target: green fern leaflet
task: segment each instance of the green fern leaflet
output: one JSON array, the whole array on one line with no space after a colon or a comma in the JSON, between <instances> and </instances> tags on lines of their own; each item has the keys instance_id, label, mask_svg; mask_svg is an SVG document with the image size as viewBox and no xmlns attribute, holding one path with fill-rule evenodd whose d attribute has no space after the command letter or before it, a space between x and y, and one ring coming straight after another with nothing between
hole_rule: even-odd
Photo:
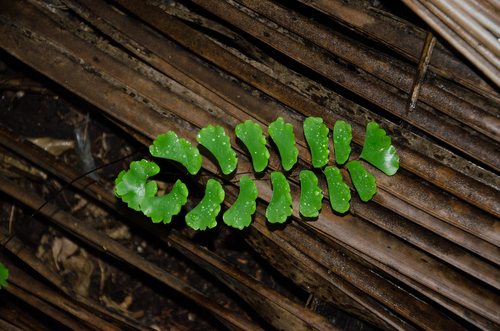
<instances>
[{"instance_id":1,"label":"green fern leaflet","mask_svg":"<svg viewBox=\"0 0 500 331\"><path fill-rule=\"evenodd\" d=\"M360 158L364 159L388 175L391 176L395 174L399 168L399 158L396 154L396 149L391 143L391 137L386 136L386 132L382 129L380 129L378 123L370 122L367 126L365 141Z\"/></svg>"},{"instance_id":2,"label":"green fern leaflet","mask_svg":"<svg viewBox=\"0 0 500 331\"><path fill-rule=\"evenodd\" d=\"M369 201L373 196L376 192L376 180L374 176L366 171L366 169L357 161L350 161L347 165L353 183L362 201Z\"/></svg>"},{"instance_id":3,"label":"green fern leaflet","mask_svg":"<svg viewBox=\"0 0 500 331\"><path fill-rule=\"evenodd\" d=\"M181 211L182 206L186 204L189 192L185 184L181 181L177 180L171 192L163 196L145 197L140 203L141 211L147 216L152 218L153 223L158 223L162 221L166 224L171 222L172 216L176 215Z\"/></svg>"},{"instance_id":4,"label":"green fern leaflet","mask_svg":"<svg viewBox=\"0 0 500 331\"><path fill-rule=\"evenodd\" d=\"M129 207L137 211L140 211L140 202L146 197L153 197L157 191L157 185L155 181L153 181L146 183L148 178L159 173L160 169L158 165L153 162L149 162L145 160L132 162L129 171L123 171L120 173L115 181L116 186L115 191L116 196L120 198L127 203Z\"/></svg>"},{"instance_id":5,"label":"green fern leaflet","mask_svg":"<svg viewBox=\"0 0 500 331\"><path fill-rule=\"evenodd\" d=\"M300 208L300 212L303 216L308 217L317 217L322 206L322 201L323 197L322 190L318 186L318 179L315 174L311 171L307 170L302 170L299 175L301 184Z\"/></svg>"},{"instance_id":6,"label":"green fern leaflet","mask_svg":"<svg viewBox=\"0 0 500 331\"><path fill-rule=\"evenodd\" d=\"M0 264L0 288L4 287L8 287L8 283L5 281L8 279L8 275L9 273L7 268L1 263Z\"/></svg>"},{"instance_id":7,"label":"green fern leaflet","mask_svg":"<svg viewBox=\"0 0 500 331\"><path fill-rule=\"evenodd\" d=\"M234 171L237 165L237 161L236 154L231 147L230 138L225 133L224 129L218 125L216 127L209 125L199 132L197 136L197 141L211 152L215 156L218 161L223 173L227 175Z\"/></svg>"},{"instance_id":8,"label":"green fern leaflet","mask_svg":"<svg viewBox=\"0 0 500 331\"><path fill-rule=\"evenodd\" d=\"M214 228L217 224L216 218L221 209L221 203L224 201L225 193L220 183L213 179L209 179L207 183L205 195L201 202L186 215L186 223L195 230L204 230L207 228Z\"/></svg>"},{"instance_id":9,"label":"green fern leaflet","mask_svg":"<svg viewBox=\"0 0 500 331\"><path fill-rule=\"evenodd\" d=\"M290 170L297 161L298 154L298 150L295 144L295 137L293 131L293 126L289 123L285 123L282 117L279 117L277 120L269 125L268 130L269 134L278 148L280 155L283 168L287 171Z\"/></svg>"},{"instance_id":10,"label":"green fern leaflet","mask_svg":"<svg viewBox=\"0 0 500 331\"><path fill-rule=\"evenodd\" d=\"M189 173L193 175L197 174L201 167L202 162L202 158L197 147L193 146L184 139L179 139L174 131L170 131L166 134L159 135L158 137L149 148L151 155L176 161L185 166Z\"/></svg>"},{"instance_id":11,"label":"green fern leaflet","mask_svg":"<svg viewBox=\"0 0 500 331\"><path fill-rule=\"evenodd\" d=\"M287 180L283 174L279 172L274 172L271 174L271 178L273 189L273 193L272 198L266 210L266 217L270 223L284 223L290 215L291 216L293 211L291 206L293 201L290 192L290 188L289 184Z\"/></svg>"},{"instance_id":12,"label":"green fern leaflet","mask_svg":"<svg viewBox=\"0 0 500 331\"><path fill-rule=\"evenodd\" d=\"M256 200L258 196L257 188L253 180L243 175L240 179L240 192L238 198L230 208L224 213L223 218L224 221L227 225L232 226L241 230L245 227L249 226L252 220L252 216L256 210Z\"/></svg>"},{"instance_id":13,"label":"green fern leaflet","mask_svg":"<svg viewBox=\"0 0 500 331\"><path fill-rule=\"evenodd\" d=\"M236 126L235 132L238 138L243 141L243 142L249 151L252 158L253 165L256 172L260 172L264 170L267 166L270 155L269 151L266 147L266 139L262 132L262 128L258 124L251 121L252 120L248 120Z\"/></svg>"}]
</instances>

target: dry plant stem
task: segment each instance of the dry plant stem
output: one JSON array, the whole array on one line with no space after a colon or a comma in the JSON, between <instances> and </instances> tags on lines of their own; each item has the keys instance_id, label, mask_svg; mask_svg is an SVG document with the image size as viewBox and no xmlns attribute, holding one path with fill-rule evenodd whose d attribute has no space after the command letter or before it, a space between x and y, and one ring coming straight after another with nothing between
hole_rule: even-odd
<instances>
[{"instance_id":1,"label":"dry plant stem","mask_svg":"<svg viewBox=\"0 0 500 331\"><path fill-rule=\"evenodd\" d=\"M9 303L9 305L0 305L0 318L1 318L22 329L22 330L43 331L50 331L44 327L34 318L30 315L23 309L19 309L19 306Z\"/></svg>"},{"instance_id":2,"label":"dry plant stem","mask_svg":"<svg viewBox=\"0 0 500 331\"><path fill-rule=\"evenodd\" d=\"M304 222L305 227L313 232L317 236L334 248L342 252L349 257L371 270L380 270L372 272L380 273L379 277L390 279L393 278L398 280L412 288L431 300L482 330L487 331L495 330L500 331L500 326L488 319L466 308L462 305L440 294L393 269L392 266L388 266L378 261L356 249L334 238L327 233L313 229Z\"/></svg>"},{"instance_id":3,"label":"dry plant stem","mask_svg":"<svg viewBox=\"0 0 500 331\"><path fill-rule=\"evenodd\" d=\"M15 149L20 150L24 150L24 148L20 148L18 147ZM52 162L47 162L50 163ZM17 140L17 139L16 138L16 140Z\"/></svg>"},{"instance_id":4,"label":"dry plant stem","mask_svg":"<svg viewBox=\"0 0 500 331\"><path fill-rule=\"evenodd\" d=\"M372 254L376 251L381 252L388 244L387 248L393 253L405 251L406 259L413 256L420 254L416 252L409 252L407 247L399 242L393 240L389 237L382 239L376 236L384 233L375 228L370 228L347 215L334 221L333 230L332 228L332 216L327 216L328 222L300 222L313 232L323 237L329 242L334 242L350 251L354 252L354 256L361 256L362 260L357 259L358 262L365 263L368 261L367 267L372 270L379 268L388 274L416 289L432 300L437 302L480 328L487 330L493 329L498 330L499 328L489 320L476 313L474 307L472 311L462 306L462 304L469 305L465 301L459 300L455 302L443 295L442 286L440 286L439 293L433 291L426 286L421 283L422 277L408 277L395 270L400 270L403 266L398 263L396 265L396 260L392 259L390 263L380 261ZM346 234L350 238L357 237L354 234L350 235L342 231L349 229L342 227L343 224L357 228L364 228L363 232L373 234L372 241L383 243L385 244L378 248L366 249L365 245L357 245L356 240L351 241L342 235ZM415 262L436 263L428 256L423 255L416 259L419 260L409 263L411 270L415 266ZM298 188L291 184L294 200L298 202ZM262 187L259 182L255 182L258 186L259 192L264 191L266 187ZM325 211L330 212L324 203L320 219ZM428 264L425 268L430 268L428 272L436 269ZM298 211L298 206L294 206L294 211ZM298 221L298 213L293 213ZM344 229L338 232L340 226ZM447 279L456 276L446 276ZM363 251L369 251L368 255ZM391 258L397 258L394 254ZM342 264L340 268L346 267ZM453 284L452 288L457 289ZM471 284L465 286L468 288ZM438 267L443 271L442 267ZM336 244L333 247L339 246Z\"/></svg>"},{"instance_id":5,"label":"dry plant stem","mask_svg":"<svg viewBox=\"0 0 500 331\"><path fill-rule=\"evenodd\" d=\"M470 6L472 6L482 14L488 17L495 25L500 26L500 16L499 12L494 9L491 5L489 5L487 1L475 0L466 0L466 3Z\"/></svg>"},{"instance_id":6,"label":"dry plant stem","mask_svg":"<svg viewBox=\"0 0 500 331\"><path fill-rule=\"evenodd\" d=\"M452 279L443 275L452 272L449 268L433 259L428 255L415 250L409 245L393 236L389 236L379 228L350 215L339 217L333 214L327 203L323 202L322 211L315 222L302 222L315 231L327 234L359 251L369 254L371 258L397 269L402 273L458 303L494 322L499 323L500 318L495 311L500 308L500 298L493 293L478 286L463 276L456 274ZM298 186L290 184L294 211L293 216L300 219L298 202L300 198L300 190ZM260 197L268 201L272 198L266 195L270 193L264 191L265 187L260 182L256 182ZM359 229L363 229L364 233L370 233L370 240L360 239ZM427 271L421 273L422 269Z\"/></svg>"},{"instance_id":7,"label":"dry plant stem","mask_svg":"<svg viewBox=\"0 0 500 331\"><path fill-rule=\"evenodd\" d=\"M357 31L386 45L406 57L417 63L425 40L425 32L419 28L405 21L386 15L376 15L368 8L362 6L358 6L338 0L320 0L312 2L305 0L298 0L306 5L314 8L328 15L344 24L351 29ZM431 61L431 70L442 76L455 81L481 94L498 102L500 101L500 96L491 86L465 64L452 55L441 47L438 47L435 52L434 57ZM404 2L408 5L410 1L415 3L419 0L405 0ZM417 12L422 17L426 17ZM433 26L436 31L438 30Z\"/></svg>"},{"instance_id":8,"label":"dry plant stem","mask_svg":"<svg viewBox=\"0 0 500 331\"><path fill-rule=\"evenodd\" d=\"M472 19L474 19L476 23L478 23L488 30L496 37L500 37L500 21L492 10L488 11L484 6L482 2L471 0L462 1L456 2L454 3L459 6L467 12L472 13Z\"/></svg>"},{"instance_id":9,"label":"dry plant stem","mask_svg":"<svg viewBox=\"0 0 500 331\"><path fill-rule=\"evenodd\" d=\"M217 317L221 319L224 323L241 330L260 330L260 328L243 318L237 316L225 308L220 306L209 299L202 294L150 262L148 262L141 257L127 249L113 240L90 228L82 222L76 219L70 215L58 209L51 204L47 204L39 213L49 218L71 232L93 243L105 251L127 262L157 279L190 298L213 313ZM2 177L0 179L0 188L6 193L26 204L32 208L36 208L44 203L43 200L24 189Z\"/></svg>"},{"instance_id":10,"label":"dry plant stem","mask_svg":"<svg viewBox=\"0 0 500 331\"><path fill-rule=\"evenodd\" d=\"M448 241L439 236L429 232L412 222L397 216L378 205L372 202L363 203L356 194L351 201L351 213L373 224L378 226L416 246L429 254L433 255L445 261L497 289L500 289L500 270L493 266L484 262L480 259L471 256L469 252L455 245L451 245Z\"/></svg>"},{"instance_id":11,"label":"dry plant stem","mask_svg":"<svg viewBox=\"0 0 500 331\"><path fill-rule=\"evenodd\" d=\"M421 209L417 208L385 191L379 189L375 197L374 195L373 201L395 212L409 220L451 241L467 250L469 250L480 256L484 257L488 260L500 265L500 260L498 257L500 253L500 248L462 230L450 223L443 222L437 213L429 214ZM406 238L411 238L411 242L422 248L420 244L413 242L421 240L413 236L403 236ZM435 250L440 251L439 247L430 241L432 254L436 254ZM420 239L426 243L428 237L432 237L427 234ZM451 256L446 255L445 260L457 266L457 264L449 261ZM396 234L393 229L388 231ZM429 210L433 207L429 205ZM405 212L398 212L403 210ZM371 218L369 221L372 222ZM387 226L382 227L387 228Z\"/></svg>"},{"instance_id":12,"label":"dry plant stem","mask_svg":"<svg viewBox=\"0 0 500 331\"><path fill-rule=\"evenodd\" d=\"M415 330L404 320L399 318L390 310L338 276L335 270L329 270L317 262L308 258L304 252L289 247L282 242L274 243L260 233L253 224L250 230L250 234L245 234L245 241L274 267L283 274L312 295L319 297L323 300L347 312L352 314L358 318L384 330ZM348 294L355 302L353 303L345 300L342 295L337 296L338 292ZM406 314L401 314L402 318L407 318Z\"/></svg>"},{"instance_id":13,"label":"dry plant stem","mask_svg":"<svg viewBox=\"0 0 500 331\"><path fill-rule=\"evenodd\" d=\"M160 5L160 8L171 15L179 18L196 24L221 34L229 38L236 44L247 52L257 57L263 55L255 46L245 39L233 31L223 25L190 11L186 8L178 8L168 5Z\"/></svg>"},{"instance_id":14,"label":"dry plant stem","mask_svg":"<svg viewBox=\"0 0 500 331\"><path fill-rule=\"evenodd\" d=\"M496 38L474 21L471 16L475 16L475 8L473 11L465 12L457 3L457 1L437 0L430 0L433 4L471 35L471 37L477 40L477 44L472 44L478 52L482 53L483 47L489 50L489 56L482 54L498 67L498 56L500 56L500 46ZM449 27L453 29L453 25Z\"/></svg>"},{"instance_id":15,"label":"dry plant stem","mask_svg":"<svg viewBox=\"0 0 500 331\"><path fill-rule=\"evenodd\" d=\"M500 67L500 60L490 48L485 47L482 41L478 40L474 37L474 28L461 25L445 13L449 9L445 6L439 6L443 4L441 2L424 1L423 4L435 15L477 52L498 70ZM491 36L489 32L483 29L484 33ZM492 44L488 40L487 44ZM481 34L476 32L475 35Z\"/></svg>"},{"instance_id":16,"label":"dry plant stem","mask_svg":"<svg viewBox=\"0 0 500 331\"><path fill-rule=\"evenodd\" d=\"M283 328L293 330L304 330L308 329L321 330L331 330L340 331L340 329L331 323L325 318L307 309L300 305L290 301L276 292L269 289L261 283L225 261L219 258L213 253L207 250L201 250L197 249L197 245L190 243L186 240L177 232L173 231L169 239L174 247L189 258L197 263L205 269L209 271L252 305L263 318L276 328ZM287 317L288 321L280 321L283 317ZM245 284L245 286L238 285L240 284Z\"/></svg>"},{"instance_id":17,"label":"dry plant stem","mask_svg":"<svg viewBox=\"0 0 500 331\"><path fill-rule=\"evenodd\" d=\"M415 69L401 61L389 57L352 41L335 32L296 13L266 0L259 1L255 0L237 1L253 10L317 45L402 90L411 94L414 80L412 73ZM466 125L470 126L491 138L500 141L500 119L487 113L479 107L474 106L453 95L429 82L423 82L421 90L421 100L438 109Z\"/></svg>"},{"instance_id":18,"label":"dry plant stem","mask_svg":"<svg viewBox=\"0 0 500 331\"><path fill-rule=\"evenodd\" d=\"M496 0L484 0L488 3L498 12L500 12L500 1Z\"/></svg>"},{"instance_id":19,"label":"dry plant stem","mask_svg":"<svg viewBox=\"0 0 500 331\"><path fill-rule=\"evenodd\" d=\"M54 95L54 93L48 88L37 82L30 79L22 78L17 79L12 79L0 85L0 89L10 90L14 90L18 91L21 90L29 92L46 94L49 95Z\"/></svg>"},{"instance_id":20,"label":"dry plant stem","mask_svg":"<svg viewBox=\"0 0 500 331\"><path fill-rule=\"evenodd\" d=\"M5 247L10 251L26 263L40 274L46 279L56 286L71 298L94 310L99 312L138 330L149 331L152 329L135 320L117 313L108 309L107 309L89 298L84 297L74 292L71 288L67 286L67 283L44 263L26 249L23 243L15 237ZM2 239L6 237L6 235L0 227L0 235Z\"/></svg>"},{"instance_id":21,"label":"dry plant stem","mask_svg":"<svg viewBox=\"0 0 500 331\"><path fill-rule=\"evenodd\" d=\"M326 281L330 287L337 287L348 294L360 304L383 317L385 321L397 329L410 329L410 325L405 325L390 315L376 303L360 295L355 288L352 288L352 284L382 303L407 318L421 327L436 330L447 330L455 323L423 302L383 279L378 277L368 269L321 242L292 222L283 228L272 231L266 226L265 211L265 205L259 202L252 228L252 235L267 239L257 240L247 237L247 241L276 267L308 291L317 295L324 296L318 289L321 283ZM294 276L292 271L302 265L300 274ZM289 269L285 267L289 260L294 260ZM230 201L225 201L228 205L235 200L228 195ZM265 243L270 240L275 244L270 246ZM234 189L227 187L232 194L236 193Z\"/></svg>"},{"instance_id":22,"label":"dry plant stem","mask_svg":"<svg viewBox=\"0 0 500 331\"><path fill-rule=\"evenodd\" d=\"M430 31L427 34L426 40L418 66L416 76L415 76L410 95L407 105L407 111L413 111L416 107L421 88L423 83L432 54L436 41L435 35L434 37Z\"/></svg>"},{"instance_id":23,"label":"dry plant stem","mask_svg":"<svg viewBox=\"0 0 500 331\"><path fill-rule=\"evenodd\" d=\"M253 232L253 235L262 238L258 241L249 239L262 255L280 255L276 251L281 250L283 254L288 254L302 261L307 261L310 256L317 261L322 261L323 275L326 279L331 279L338 283L343 279L354 283L360 289L364 291L380 302L406 318L420 327L431 330L448 330L452 328L458 330L462 329L457 323L448 318L422 301L417 300L409 294L402 291L397 291L395 286L383 279L378 277L367 269L337 252L331 249L332 255L329 260L344 260L347 262L341 266L332 264L328 267L327 259L321 260L321 245L317 244L315 247L313 243L304 239L307 235L299 231L300 237L293 238L283 233L278 234L276 231L271 232L264 226L259 226L259 233ZM265 237L274 243L275 247L268 243L269 249L265 251L264 247L258 248L261 241L266 242ZM304 249L307 244L313 245L318 251L311 254L311 249ZM275 258L274 265L279 269L283 269L282 262ZM396 327L406 329L412 329L410 326L399 323ZM294 245L293 239L300 239L297 243L301 250L297 249ZM315 285L308 283L306 279L303 285L314 288ZM355 272L344 273L347 268L354 268ZM314 262L310 261L306 267L312 268ZM332 276L336 274L339 275L339 281ZM289 224L286 230L293 228L292 224ZM377 313L382 313L373 308L371 310ZM268 253L272 249L273 253ZM405 301L397 301L401 299ZM319 266L316 266L316 271Z\"/></svg>"},{"instance_id":24,"label":"dry plant stem","mask_svg":"<svg viewBox=\"0 0 500 331\"><path fill-rule=\"evenodd\" d=\"M88 331L89 329L82 326L82 321L89 322L85 318L80 321L73 319L64 312L56 308L50 304L44 301L46 300L52 303L53 299L57 299L58 295L54 292L49 290L47 291L39 291L34 289L29 291L26 288L15 286L11 279L11 283L5 290L57 321L73 330L80 331ZM22 279L22 272L12 265L8 265L9 271L13 274L12 278L16 277L16 280ZM105 327L101 330L120 330L116 328L113 329L101 324L101 325L95 327ZM30 285L40 285L35 283ZM42 296L44 300L38 298ZM33 281L35 280L31 279L29 280ZM35 293L31 292L35 290Z\"/></svg>"},{"instance_id":25,"label":"dry plant stem","mask_svg":"<svg viewBox=\"0 0 500 331\"><path fill-rule=\"evenodd\" d=\"M403 0L407 6L411 8L416 13L430 26L442 36L454 47L477 67L490 79L498 86L500 86L500 71L484 57L464 40L454 31L447 26L442 20L447 20L447 18L435 7L430 3L426 1L421 2L417 0ZM461 29L458 25L454 25L455 30ZM453 21L448 21L448 24L453 24ZM463 35L467 32L463 31Z\"/></svg>"},{"instance_id":26,"label":"dry plant stem","mask_svg":"<svg viewBox=\"0 0 500 331\"><path fill-rule=\"evenodd\" d=\"M0 319L0 329L7 331L21 331L23 330L19 328L14 325L9 323L6 321L2 319Z\"/></svg>"}]
</instances>

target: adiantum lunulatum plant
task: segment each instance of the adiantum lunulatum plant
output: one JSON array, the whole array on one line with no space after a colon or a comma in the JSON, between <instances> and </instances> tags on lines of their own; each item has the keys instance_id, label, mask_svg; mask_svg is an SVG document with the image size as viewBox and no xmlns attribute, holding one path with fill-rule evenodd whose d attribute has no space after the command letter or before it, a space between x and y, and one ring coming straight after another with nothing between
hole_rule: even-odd
<instances>
[{"instance_id":1,"label":"adiantum lunulatum plant","mask_svg":"<svg viewBox=\"0 0 500 331\"><path fill-rule=\"evenodd\" d=\"M0 264L0 289L3 287L7 287L8 285L9 284L5 281L8 279L8 275L9 273L7 268L1 263Z\"/></svg>"},{"instance_id":2,"label":"adiantum lunulatum plant","mask_svg":"<svg viewBox=\"0 0 500 331\"><path fill-rule=\"evenodd\" d=\"M132 162L128 171L122 171L116 180L115 194L136 211L141 211L155 223L170 223L173 216L178 214L187 200L189 192L185 184L178 179L170 193L162 196L156 196L158 186L154 180L148 181L149 177L156 175L161 170L155 162L141 161ZM311 151L313 168L323 168L327 182L331 208L340 214L349 211L351 196L349 187L343 181L341 172L338 167L327 166L329 158L329 130L321 118L309 117L304 122L304 134ZM360 158L370 163L387 175L394 175L399 168L399 158L389 136L376 123L372 122L367 125L365 141ZM165 158L179 162L194 176L201 168L202 158L198 149L171 131L159 136L150 147L150 153L155 157ZM205 195L201 202L186 215L186 223L195 230L202 230L215 227L217 223L216 218L220 211L225 197L225 192L220 183L213 179L208 179ZM237 165L237 157L222 127L209 125L198 132L197 141L215 156L223 173L227 175L233 172ZM242 175L240 179L240 192L236 201L223 215L223 219L226 224L241 229L249 225L256 210L257 186L251 178ZM262 172L267 166L270 155L266 145L266 139L259 124L249 120L236 126L235 134L246 146L252 158L253 167L256 172ZM266 211L266 217L270 223L284 223L292 213L292 200L289 183L281 172L271 172L273 194ZM268 132L278 149L284 171L290 170L297 161L298 155L292 126L280 117L268 126ZM323 196L322 190L318 186L318 179L315 173L309 170L302 170L299 176L301 185L300 212L304 217L317 217L321 209ZM375 177L369 173L360 162L353 160L346 164L354 186L363 202L369 201L376 192ZM335 162L340 165L346 163L349 158L351 150L350 145L352 138L351 126L343 121L337 121L334 126L333 135Z\"/></svg>"}]
</instances>

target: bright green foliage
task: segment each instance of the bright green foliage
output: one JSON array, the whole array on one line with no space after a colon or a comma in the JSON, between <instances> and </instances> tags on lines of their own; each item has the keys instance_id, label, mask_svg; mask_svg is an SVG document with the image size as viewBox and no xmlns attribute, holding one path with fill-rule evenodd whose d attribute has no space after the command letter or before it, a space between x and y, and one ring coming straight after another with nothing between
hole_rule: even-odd
<instances>
[{"instance_id":1,"label":"bright green foliage","mask_svg":"<svg viewBox=\"0 0 500 331\"><path fill-rule=\"evenodd\" d=\"M0 264L0 288L3 287L7 287L8 285L8 283L6 281L8 277L8 270L1 262Z\"/></svg>"},{"instance_id":2,"label":"bright green foliage","mask_svg":"<svg viewBox=\"0 0 500 331\"><path fill-rule=\"evenodd\" d=\"M270 156L268 149L266 147L266 139L262 132L262 128L258 124L251 121L252 120L248 120L243 123L238 124L236 127L235 132L238 138L243 141L250 153L251 154L254 168L255 171L259 172L264 170L268 164L268 160Z\"/></svg>"},{"instance_id":3,"label":"bright green foliage","mask_svg":"<svg viewBox=\"0 0 500 331\"><path fill-rule=\"evenodd\" d=\"M350 173L352 181L362 201L369 201L373 196L376 192L376 180L374 176L367 172L363 165L357 161L351 161L346 165Z\"/></svg>"},{"instance_id":4,"label":"bright green foliage","mask_svg":"<svg viewBox=\"0 0 500 331\"><path fill-rule=\"evenodd\" d=\"M364 159L388 175L391 176L395 174L399 168L399 157L397 156L395 147L391 145L391 137L386 136L386 132L382 129L380 129L378 123L370 122L367 126L366 136L362 152L360 158Z\"/></svg>"},{"instance_id":5,"label":"bright green foliage","mask_svg":"<svg viewBox=\"0 0 500 331\"><path fill-rule=\"evenodd\" d=\"M327 179L329 194L330 202L332 209L340 213L344 213L348 211L350 206L349 202L351 198L350 188L343 182L341 173L339 169L335 167L327 166L324 171Z\"/></svg>"},{"instance_id":6,"label":"bright green foliage","mask_svg":"<svg viewBox=\"0 0 500 331\"><path fill-rule=\"evenodd\" d=\"M283 167L286 171L290 170L297 161L298 154L298 150L295 145L295 137L293 132L293 128L292 124L288 123L285 124L283 118L279 117L277 120L269 125L268 130L269 134L278 148L280 155Z\"/></svg>"},{"instance_id":7,"label":"bright green foliage","mask_svg":"<svg viewBox=\"0 0 500 331\"><path fill-rule=\"evenodd\" d=\"M217 224L216 217L219 213L221 209L221 204L224 200L225 196L225 192L219 182L213 179L209 179L207 183L205 195L201 202L186 215L186 223L195 230L204 230L207 228L214 228Z\"/></svg>"},{"instance_id":8,"label":"bright green foliage","mask_svg":"<svg viewBox=\"0 0 500 331\"><path fill-rule=\"evenodd\" d=\"M202 162L202 158L197 147L193 146L184 139L179 139L174 131L170 131L166 134L159 135L158 137L149 148L150 152L153 156L173 160L179 162L186 167L189 173L193 175L197 174L201 167Z\"/></svg>"},{"instance_id":9,"label":"bright green foliage","mask_svg":"<svg viewBox=\"0 0 500 331\"><path fill-rule=\"evenodd\" d=\"M299 175L301 184L300 208L300 212L303 216L308 217L317 217L322 206L322 200L323 196L322 191L318 186L318 179L315 174L311 171L307 170L302 170Z\"/></svg>"},{"instance_id":10,"label":"bright green foliage","mask_svg":"<svg viewBox=\"0 0 500 331\"><path fill-rule=\"evenodd\" d=\"M199 132L197 136L197 141L205 147L215 156L218 161L223 173L227 175L234 171L237 165L237 161L236 154L231 147L230 138L225 133L224 129L218 125L215 127L212 125L208 125Z\"/></svg>"},{"instance_id":11,"label":"bright green foliage","mask_svg":"<svg viewBox=\"0 0 500 331\"><path fill-rule=\"evenodd\" d=\"M283 174L279 172L272 172L271 177L272 184L273 188L273 195L271 200L266 210L266 217L270 223L284 223L287 219L293 212L291 205L292 205L292 198L290 192L290 188L289 184L287 180Z\"/></svg>"},{"instance_id":12,"label":"bright green foliage","mask_svg":"<svg viewBox=\"0 0 500 331\"><path fill-rule=\"evenodd\" d=\"M312 158L312 162L313 166L317 168L325 166L328 162L329 152L329 144L327 135L328 135L329 130L323 122L323 119L318 117L308 117L304 122L303 126L304 130L304 134L308 144L311 150Z\"/></svg>"},{"instance_id":13,"label":"bright green foliage","mask_svg":"<svg viewBox=\"0 0 500 331\"><path fill-rule=\"evenodd\" d=\"M152 218L153 223L158 223L163 220L164 224L170 223L173 215L177 215L180 211L182 206L186 204L189 192L185 184L181 181L177 180L171 192L163 196L147 197L140 202L141 209L145 215Z\"/></svg>"},{"instance_id":14,"label":"bright green foliage","mask_svg":"<svg viewBox=\"0 0 500 331\"><path fill-rule=\"evenodd\" d=\"M145 160L140 160L142 161L131 162L129 171L123 171L120 173L115 181L116 186L115 191L116 196L120 198L127 203L129 207L137 211L140 211L140 202L146 197L153 197L157 191L157 185L155 181L145 182L149 177L157 174L160 170L159 166L153 162L149 162Z\"/></svg>"},{"instance_id":15,"label":"bright green foliage","mask_svg":"<svg viewBox=\"0 0 500 331\"><path fill-rule=\"evenodd\" d=\"M244 176L240 177L240 192L238 197L234 204L224 213L223 218L224 221L227 225L232 226L241 230L251 224L252 216L256 210L256 200L258 196L257 188L254 182L251 178Z\"/></svg>"},{"instance_id":16,"label":"bright green foliage","mask_svg":"<svg viewBox=\"0 0 500 331\"><path fill-rule=\"evenodd\" d=\"M337 121L335 124L333 134L334 144L334 148L336 160L337 164L343 164L348 160L351 150L350 144L352 139L352 130L350 125L343 121Z\"/></svg>"},{"instance_id":17,"label":"bright green foliage","mask_svg":"<svg viewBox=\"0 0 500 331\"><path fill-rule=\"evenodd\" d=\"M135 210L141 210L156 223L162 222L169 223L173 215L177 215L187 200L188 190L181 181L177 181L171 192L163 197L154 197L158 188L154 181L147 182L148 178L158 173L160 168L154 163L143 160L131 163L129 171L122 171L116 180L115 194ZM394 175L399 167L399 159L389 137L376 123L368 123L364 147L360 157L368 161L388 175ZM175 160L183 164L192 175L200 171L202 159L197 149L171 131L158 137L150 148L150 152L154 156ZM220 211L225 193L220 183L210 178L207 184L205 196L197 207L187 214L186 219L187 224L196 230L216 227L217 223L216 218ZM231 148L230 138L226 136L223 127L209 125L198 133L197 141L208 149L217 159L224 174L230 174L236 169L237 163L236 153ZM250 224L256 209L257 187L249 177L240 177L240 194L234 204L223 216L224 222L231 226L242 229ZM289 182L281 172L273 172L271 176L273 191L273 195L266 211L266 217L270 223L284 223L293 213ZM236 135L244 142L251 154L255 171L262 171L268 166L269 152L266 147L266 140L259 125L249 120L236 126ZM314 167L322 167L328 163L328 129L321 118L308 117L304 123L304 134L310 147ZM287 171L291 169L297 161L298 155L292 125L285 122L280 116L276 121L270 124L268 130L271 137L279 150L283 167ZM321 209L323 195L318 185L318 180L313 172L305 170L300 173L301 186L300 213L306 217L317 217ZM342 176L338 168L326 166L325 170L332 209L342 214L349 210L351 195L350 189L342 180ZM376 192L376 179L357 161L352 161L346 164L354 185L362 201L369 201ZM351 125L339 120L335 124L333 134L336 162L340 164L347 162L351 151L350 144L352 138ZM0 263L0 286L5 284L1 278L4 274Z\"/></svg>"}]
</instances>

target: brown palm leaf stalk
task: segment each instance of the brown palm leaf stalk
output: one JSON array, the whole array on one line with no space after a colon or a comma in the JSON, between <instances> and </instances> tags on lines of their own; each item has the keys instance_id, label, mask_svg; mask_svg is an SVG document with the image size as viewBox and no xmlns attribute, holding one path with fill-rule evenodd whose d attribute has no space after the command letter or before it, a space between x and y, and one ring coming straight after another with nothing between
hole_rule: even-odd
<instances>
[{"instance_id":1,"label":"brown palm leaf stalk","mask_svg":"<svg viewBox=\"0 0 500 331\"><path fill-rule=\"evenodd\" d=\"M42 261L48 242L31 251L25 237L14 237L0 256L10 271L8 293L0 312L0 326L16 330L35 325L43 331L48 325L8 313L20 302L26 302L52 322L70 329L162 329L159 317L131 313L130 299L110 300L104 293L108 263L132 269L135 277L162 285L161 301L171 295L182 299L192 312L202 311L211 324L194 327L182 318L173 318L168 325L173 329L227 328L237 330L269 329L290 330L380 329L385 330L500 330L500 150L499 9L495 1L404 1L423 21L390 2L379 10L380 2L327 0L303 1L240 0L142 1L62 0L0 0L0 48L98 109L100 119L124 134L131 145L135 140L148 147L158 135L170 131L196 145L196 133L209 124L223 126L239 159L234 176L221 176L217 163L204 152L201 174L193 178L202 191L209 177L221 181L226 192L225 207L230 207L238 195L238 179L243 174L254 178L260 194L254 219L248 230L228 230L230 237L243 238L263 262L274 267L309 298L306 302L230 261L222 253L199 244L196 233L168 225L156 224L128 208L113 194L113 179L96 182L86 176L73 184L72 191L120 219L128 227L139 228L159 246L195 268L229 295L222 300L192 283L186 273L170 270L153 258L139 254L130 242L116 240L96 225L59 206L56 199L40 210L43 219L68 237L54 239L62 251L77 241L79 257L84 250L101 257L90 268L90 276L100 268L101 274L87 281L101 288L85 291L74 287L60 266L62 253L53 253L56 264ZM326 194L318 220L306 220L299 214L299 171L311 168L311 157L301 126L307 116L321 117L331 130L338 119L351 123L353 134L351 159L359 159L368 122L377 122L391 138L401 160L398 174L389 177L364 161L360 161L377 179L377 194L367 204L358 198L346 169L340 171L353 192L350 211L341 215L332 211ZM268 174L281 169L279 154L270 144L270 163L263 177L253 173L247 149L235 138L235 125L250 119L260 125L266 135L268 125L280 116L293 125L300 159L289 175L294 212L286 224L277 228L266 223L265 210L273 194ZM0 177L0 191L19 208L37 209L44 201L37 192L25 187L32 167L54 182L68 182L82 174L74 165L50 154L0 123L0 153L29 166L20 173L24 180ZM23 223L13 217L1 225L4 239ZM333 306L337 313L355 322L344 324L320 308ZM419 26L390 13L400 10ZM327 192L325 180L321 176L319 186ZM164 308L162 318L173 315Z\"/></svg>"}]
</instances>

